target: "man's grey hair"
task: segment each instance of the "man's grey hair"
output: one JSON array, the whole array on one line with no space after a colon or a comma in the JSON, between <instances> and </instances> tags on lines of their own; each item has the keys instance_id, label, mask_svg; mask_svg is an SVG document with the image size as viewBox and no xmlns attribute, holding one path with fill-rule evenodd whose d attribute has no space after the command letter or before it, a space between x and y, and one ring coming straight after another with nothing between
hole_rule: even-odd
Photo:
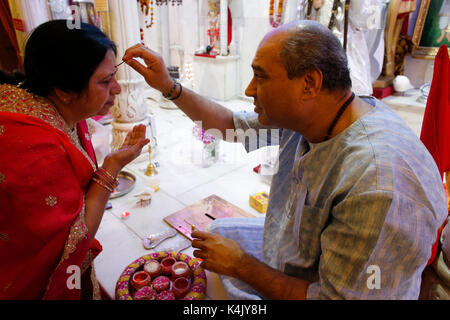
<instances>
[{"instance_id":1,"label":"man's grey hair","mask_svg":"<svg viewBox=\"0 0 450 320\"><path fill-rule=\"evenodd\" d=\"M328 29L317 22L306 20L292 22L281 27L289 32L289 34L281 46L280 57L290 80L303 75L308 71L315 69L321 70L323 77L322 88L332 92L351 88L351 81L347 58L346 54L338 38Z\"/></svg>"}]
</instances>

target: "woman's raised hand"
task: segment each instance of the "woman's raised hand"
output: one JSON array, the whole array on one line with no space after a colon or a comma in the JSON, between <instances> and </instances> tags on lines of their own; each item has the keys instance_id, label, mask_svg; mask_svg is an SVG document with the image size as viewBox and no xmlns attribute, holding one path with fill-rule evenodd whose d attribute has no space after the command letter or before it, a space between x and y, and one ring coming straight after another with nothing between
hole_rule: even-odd
<instances>
[{"instance_id":1,"label":"woman's raised hand","mask_svg":"<svg viewBox=\"0 0 450 320\"><path fill-rule=\"evenodd\" d=\"M150 86L164 93L168 93L173 86L173 82L168 73L167 69L161 56L156 52L140 44L138 44L126 50L122 60L142 75ZM144 65L134 58L140 58L144 61L145 65Z\"/></svg>"},{"instance_id":2,"label":"woman's raised hand","mask_svg":"<svg viewBox=\"0 0 450 320\"><path fill-rule=\"evenodd\" d=\"M106 156L103 164L103 168L107 170L113 174L118 174L122 168L139 156L141 154L142 148L150 142L150 140L146 138L146 126L141 124L134 127L133 130L128 133L120 149L113 152Z\"/></svg>"}]
</instances>

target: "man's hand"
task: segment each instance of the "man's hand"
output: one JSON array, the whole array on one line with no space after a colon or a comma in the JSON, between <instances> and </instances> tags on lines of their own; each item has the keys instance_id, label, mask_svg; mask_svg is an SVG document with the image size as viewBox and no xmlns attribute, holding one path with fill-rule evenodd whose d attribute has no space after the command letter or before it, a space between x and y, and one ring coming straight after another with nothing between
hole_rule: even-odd
<instances>
[{"instance_id":1,"label":"man's hand","mask_svg":"<svg viewBox=\"0 0 450 320\"><path fill-rule=\"evenodd\" d=\"M251 286L263 296L269 299L305 299L307 289L309 282L299 278L292 277L272 268L243 251L241 247L234 241L213 233L204 232L195 230L191 234L194 239L191 246L201 250L194 250L193 255L203 260L201 266L206 269L216 273L233 277L243 281Z\"/></svg>"},{"instance_id":2,"label":"man's hand","mask_svg":"<svg viewBox=\"0 0 450 320\"><path fill-rule=\"evenodd\" d=\"M235 241L228 239L217 234L195 230L192 233L192 237L197 239L192 240L192 246L201 250L195 250L193 253L194 256L203 260L202 267L213 272L234 277L238 277L239 268L242 264L245 257L247 255Z\"/></svg>"},{"instance_id":3,"label":"man's hand","mask_svg":"<svg viewBox=\"0 0 450 320\"><path fill-rule=\"evenodd\" d=\"M156 52L140 44L139 44L127 49L122 59L127 64L143 76L149 85L163 93L166 94L172 89L174 83L168 73L167 69L161 56ZM133 58L142 58L146 66L145 66Z\"/></svg>"}]
</instances>

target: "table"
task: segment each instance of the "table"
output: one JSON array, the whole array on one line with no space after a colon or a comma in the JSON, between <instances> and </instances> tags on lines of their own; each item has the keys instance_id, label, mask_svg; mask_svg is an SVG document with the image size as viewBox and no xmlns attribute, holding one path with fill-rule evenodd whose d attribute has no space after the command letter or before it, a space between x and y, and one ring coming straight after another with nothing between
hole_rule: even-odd
<instances>
[{"instance_id":1,"label":"table","mask_svg":"<svg viewBox=\"0 0 450 320\"><path fill-rule=\"evenodd\" d=\"M160 232L171 228L162 219L167 216L210 195L215 194L257 217L264 216L249 205L249 194L264 191L268 192L270 187L259 175L254 172L253 168L278 152L278 147L267 147L247 154L241 144L221 141L219 161L208 167L203 167L200 155L202 148L201 142L195 139L192 133L194 123L179 110L167 110L153 106L148 109L155 116L157 125L157 146L152 156L152 160L159 163L158 174L154 177L147 177L144 172L148 164L148 153L144 153L123 169L136 176L136 185L130 193L110 201L113 207L105 212L96 237L103 246L103 250L94 261L97 279L109 298L114 299L116 282L124 269L134 260L151 252L143 247L142 240L150 234ZM228 299L217 274L207 271L207 299L221 300ZM160 190L152 193L151 204L147 207L139 207L135 195L147 190L155 179L160 180ZM184 238L180 233L173 238L166 240L152 251L173 246ZM229 103L237 109L253 109L247 102L234 101ZM123 211L130 211L130 216L124 220L120 216ZM192 256L193 248L189 247L182 252Z\"/></svg>"},{"instance_id":2,"label":"table","mask_svg":"<svg viewBox=\"0 0 450 320\"><path fill-rule=\"evenodd\" d=\"M420 137L420 134L425 110L426 106L426 101L421 100L421 93L419 89L411 89L402 94L396 93L381 100L381 101L387 105L397 113L410 127L417 136Z\"/></svg>"}]
</instances>

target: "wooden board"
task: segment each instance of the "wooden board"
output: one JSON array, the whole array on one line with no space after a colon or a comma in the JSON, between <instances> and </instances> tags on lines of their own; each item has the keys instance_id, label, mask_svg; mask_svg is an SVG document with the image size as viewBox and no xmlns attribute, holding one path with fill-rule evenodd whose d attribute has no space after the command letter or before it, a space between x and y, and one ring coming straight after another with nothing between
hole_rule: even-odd
<instances>
[{"instance_id":1,"label":"wooden board","mask_svg":"<svg viewBox=\"0 0 450 320\"><path fill-rule=\"evenodd\" d=\"M206 231L210 223L217 218L229 218L233 217L246 218L250 218L254 217L253 215L225 200L216 195L212 195L164 218L163 220L174 228L190 240L192 240L191 234L192 230L192 224L197 229L201 231Z\"/></svg>"}]
</instances>

